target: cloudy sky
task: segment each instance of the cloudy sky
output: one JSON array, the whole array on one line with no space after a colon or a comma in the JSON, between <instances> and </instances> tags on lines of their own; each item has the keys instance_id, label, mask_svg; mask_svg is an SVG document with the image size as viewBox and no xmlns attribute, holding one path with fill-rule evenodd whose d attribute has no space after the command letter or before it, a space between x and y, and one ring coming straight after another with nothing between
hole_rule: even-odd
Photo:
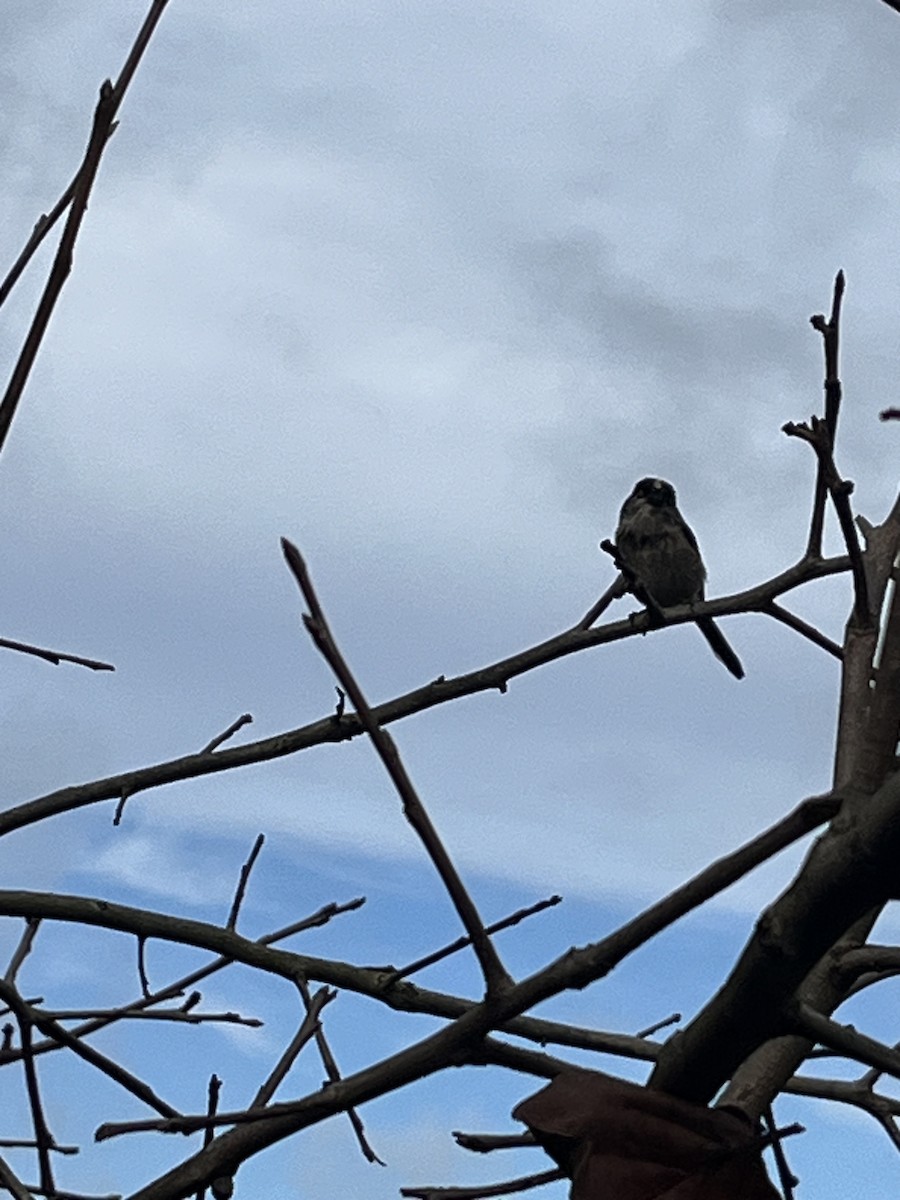
<instances>
[{"instance_id":1,"label":"cloudy sky","mask_svg":"<svg viewBox=\"0 0 900 1200\"><path fill-rule=\"evenodd\" d=\"M561 2L234 4L171 0L108 146L69 280L0 463L5 589L1 635L114 661L114 676L5 655L6 802L197 750L245 710L255 717L246 739L293 728L332 709L333 682L299 624L300 602L278 552L281 534L301 547L340 643L373 701L492 662L574 624L613 577L598 547L635 480L650 473L671 479L706 555L711 596L748 587L793 563L804 547L813 473L809 449L778 432L821 402L821 348L807 317L828 307L835 270L847 271L840 468L856 481L858 509L878 522L895 497L896 429L878 424L877 410L896 401L900 16L881 3L679 1L662 9ZM518 970L533 969L572 943L596 938L829 783L838 676L834 660L762 617L726 621L748 677L736 684L687 625L566 659L491 692L411 718L393 729L412 776L488 919L558 890L567 902L503 942ZM260 933L331 900L367 894L368 907L308 947L361 962L403 960L456 936L458 929L369 747L354 743L134 798L115 832L107 805L13 837L0 851L9 885L82 891L220 920L254 835L267 833L250 919ZM50 208L78 165L101 79L116 75L145 10L132 0L11 0L1 18L0 271L14 259L38 215ZM246 1172L282 1197L393 1196L399 1184L463 1182L540 1169L536 1159L470 1163L449 1145L449 1128L508 1129L508 1110L533 1082L471 1074L369 1106L370 1134L390 1168L372 1178L336 1121ZM630 1033L677 1009L692 1016L723 978L762 905L789 879L801 851L763 869L558 1013ZM803 1200L895 1187L898 1168L886 1139L851 1114L785 1104L812 1132L792 1145ZM41 288L50 250L37 259L2 314L0 356L11 365ZM394 1047L396 1034L372 1014L371 1041L333 1005L336 1051L349 1070ZM791 604L839 639L850 601L844 581L805 588ZM52 933L54 975L35 956L33 986L86 982L83 948ZM206 1039L235 1055L233 1106L279 1041ZM125 1186L114 1148L73 1170L72 1185L95 1190ZM135 1183L171 1152L143 1139ZM60 1137L85 1138L75 1103L57 1115ZM210 1058L199 1059L188 1107L200 1107ZM449 970L422 981L464 991L469 977ZM897 1039L873 1008L867 1031ZM127 1109L111 1092L104 1120Z\"/></svg>"}]
</instances>

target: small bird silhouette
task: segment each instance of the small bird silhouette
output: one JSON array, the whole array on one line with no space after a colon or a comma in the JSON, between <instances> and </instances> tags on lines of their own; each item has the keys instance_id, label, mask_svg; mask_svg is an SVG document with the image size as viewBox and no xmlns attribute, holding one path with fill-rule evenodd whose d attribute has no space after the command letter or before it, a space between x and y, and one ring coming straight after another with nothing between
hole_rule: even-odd
<instances>
[{"instance_id":1,"label":"small bird silhouette","mask_svg":"<svg viewBox=\"0 0 900 1200\"><path fill-rule=\"evenodd\" d=\"M661 479L647 477L638 482L622 506L616 536L616 545L620 561L658 606L665 608L704 600L706 572L695 536L677 508L675 491L671 484ZM696 623L715 654L736 678L743 678L744 670L736 654L711 617L698 617Z\"/></svg>"}]
</instances>

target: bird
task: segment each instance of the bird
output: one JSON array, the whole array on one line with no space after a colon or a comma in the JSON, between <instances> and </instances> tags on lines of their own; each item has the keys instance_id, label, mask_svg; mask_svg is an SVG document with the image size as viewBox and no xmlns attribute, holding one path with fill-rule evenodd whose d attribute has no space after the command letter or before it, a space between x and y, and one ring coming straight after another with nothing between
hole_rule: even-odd
<instances>
[{"instance_id":1,"label":"bird","mask_svg":"<svg viewBox=\"0 0 900 1200\"><path fill-rule=\"evenodd\" d=\"M675 488L665 480L649 477L639 480L621 508L615 542L620 564L631 577L632 591L636 584L661 608L697 603L704 599L706 571L696 538L677 507ZM737 679L744 678L744 670L738 657L711 617L701 616L696 619L697 626L718 658Z\"/></svg>"}]
</instances>

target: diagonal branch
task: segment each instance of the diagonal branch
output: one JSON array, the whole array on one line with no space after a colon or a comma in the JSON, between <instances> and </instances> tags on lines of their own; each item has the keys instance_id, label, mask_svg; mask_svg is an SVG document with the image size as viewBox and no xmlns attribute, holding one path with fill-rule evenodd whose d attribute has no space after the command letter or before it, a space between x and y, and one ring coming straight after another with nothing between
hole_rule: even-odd
<instances>
[{"instance_id":1,"label":"diagonal branch","mask_svg":"<svg viewBox=\"0 0 900 1200\"><path fill-rule=\"evenodd\" d=\"M841 307L845 286L844 272L839 270L834 282L831 313L827 321L823 314L816 314L809 319L812 327L822 334L825 363L825 422L827 433L827 444L829 451L833 450L841 399L841 384L839 376L839 340ZM814 501L806 554L811 558L821 557L827 484L824 465L821 457L818 466L814 494Z\"/></svg>"},{"instance_id":2,"label":"diagonal branch","mask_svg":"<svg viewBox=\"0 0 900 1200\"><path fill-rule=\"evenodd\" d=\"M315 644L348 694L365 729L403 802L404 814L424 845L458 913L480 963L489 997L502 992L511 982L487 933L481 918L415 789L391 737L380 725L355 678L337 646L315 592L304 561L294 545L283 537L282 547L286 560L310 610L304 617L304 623Z\"/></svg>"},{"instance_id":3,"label":"diagonal branch","mask_svg":"<svg viewBox=\"0 0 900 1200\"><path fill-rule=\"evenodd\" d=\"M805 441L811 445L817 456L819 467L818 475L831 498L835 508L850 560L853 577L855 600L853 618L855 625L861 629L871 628L876 616L872 611L869 599L867 579L863 561L863 557L849 499L853 489L853 484L839 475L834 461L832 432L827 421L813 416L809 424L788 422L782 427L785 434Z\"/></svg>"},{"instance_id":4,"label":"diagonal branch","mask_svg":"<svg viewBox=\"0 0 900 1200\"><path fill-rule=\"evenodd\" d=\"M74 248L103 152L113 130L116 116L128 87L158 22L167 4L167 0L154 0L114 87L109 79L102 84L84 160L75 178L68 216L50 272L33 320L0 405L0 452L3 447L18 405L59 297L72 267Z\"/></svg>"}]
</instances>

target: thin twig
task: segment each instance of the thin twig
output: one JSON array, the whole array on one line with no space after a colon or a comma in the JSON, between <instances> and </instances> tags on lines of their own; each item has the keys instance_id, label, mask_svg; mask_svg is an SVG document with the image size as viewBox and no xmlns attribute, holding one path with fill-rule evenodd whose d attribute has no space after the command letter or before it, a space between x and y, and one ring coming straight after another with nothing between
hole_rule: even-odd
<instances>
[{"instance_id":1,"label":"thin twig","mask_svg":"<svg viewBox=\"0 0 900 1200\"><path fill-rule=\"evenodd\" d=\"M24 1002L5 981L0 981L0 997L13 1008L21 1026L28 1028L34 1026L46 1037L51 1038L100 1071L157 1112L167 1117L178 1116L178 1111L157 1096L149 1086L108 1057L86 1044L59 1024ZM33 1059L34 1055L27 1050L23 1038L23 1059L27 1070L29 1058Z\"/></svg>"},{"instance_id":2,"label":"thin twig","mask_svg":"<svg viewBox=\"0 0 900 1200\"><path fill-rule=\"evenodd\" d=\"M315 592L304 561L296 547L288 539L282 538L284 556L310 610L304 617L304 623L314 643L333 670L348 695L403 803L404 814L424 845L464 925L482 969L488 994L493 995L504 991L512 982L487 934L482 920L424 807L404 766L391 736L382 728L337 646Z\"/></svg>"},{"instance_id":3,"label":"thin twig","mask_svg":"<svg viewBox=\"0 0 900 1200\"><path fill-rule=\"evenodd\" d=\"M314 1032L317 1049L325 1071L328 1083L332 1085L340 1081L342 1076L335 1057L331 1049L321 1023L317 1023ZM385 1167L385 1162L379 1157L369 1142L362 1119L355 1107L351 1106L345 1111L362 1154L367 1161ZM296 983L308 1013L311 1009L314 999L311 995L306 978L299 978Z\"/></svg>"},{"instance_id":4,"label":"thin twig","mask_svg":"<svg viewBox=\"0 0 900 1200\"><path fill-rule=\"evenodd\" d=\"M810 325L822 334L825 363L825 419L829 452L833 450L841 399L841 385L839 375L839 343L841 306L845 287L845 278L842 270L837 273L834 283L831 312L828 320L821 314L815 314L810 319ZM818 466L814 494L814 501L806 554L810 558L821 558L825 503L827 491L824 465L821 457Z\"/></svg>"},{"instance_id":5,"label":"thin twig","mask_svg":"<svg viewBox=\"0 0 900 1200\"><path fill-rule=\"evenodd\" d=\"M841 478L834 463L833 444L827 421L813 416L808 424L789 422L782 427L784 433L808 442L816 453L819 465L819 475L832 499L850 560L854 584L854 620L858 629L871 628L874 619L869 602L868 585L859 538L849 499L853 489L852 483Z\"/></svg>"},{"instance_id":6,"label":"thin twig","mask_svg":"<svg viewBox=\"0 0 900 1200\"><path fill-rule=\"evenodd\" d=\"M103 152L113 129L117 112L152 34L167 4L167 0L154 0L126 60L115 86L108 79L101 85L99 100L95 110L91 133L82 164L75 178L68 216L50 272L33 320L0 405L0 451L4 445L19 402L60 294L72 267L74 248Z\"/></svg>"},{"instance_id":7,"label":"thin twig","mask_svg":"<svg viewBox=\"0 0 900 1200\"><path fill-rule=\"evenodd\" d=\"M222 956L147 997L142 997L128 1005L110 1010L106 1013L90 1019L85 1025L69 1032L73 1038L83 1038L122 1019L129 1019L148 1007L182 995L186 989L231 965L235 960L226 956ZM258 945L269 946L305 930L323 925L338 915L358 909L365 902L362 897L342 904L329 903L311 915L258 939ZM41 1054L60 1048L54 1039L36 1044L34 1054ZM14 1061L20 1056L18 1052L5 1050L0 1053L0 1063ZM188 1006L199 1002L200 994L195 992L182 1007L182 1012L188 1012ZM53 1019L55 1013L47 1013L48 1018Z\"/></svg>"},{"instance_id":8,"label":"thin twig","mask_svg":"<svg viewBox=\"0 0 900 1200\"><path fill-rule=\"evenodd\" d=\"M587 629L591 627L598 618L614 600L626 595L627 585L624 575L620 574L593 605L579 622L576 628Z\"/></svg>"},{"instance_id":9,"label":"thin twig","mask_svg":"<svg viewBox=\"0 0 900 1200\"><path fill-rule=\"evenodd\" d=\"M14 1148L37 1149L37 1142L33 1139L0 1138L0 1148ZM80 1153L80 1148L76 1145L62 1145L55 1143L47 1148L50 1152L60 1154L67 1156L73 1156Z\"/></svg>"},{"instance_id":10,"label":"thin twig","mask_svg":"<svg viewBox=\"0 0 900 1200\"><path fill-rule=\"evenodd\" d=\"M79 169L49 214L40 214L23 249L0 285L0 307L6 301L34 254L55 224L70 205L80 173Z\"/></svg>"},{"instance_id":11,"label":"thin twig","mask_svg":"<svg viewBox=\"0 0 900 1200\"><path fill-rule=\"evenodd\" d=\"M28 1189L18 1178L3 1158L0 1156L0 1185L17 1200L33 1200L33 1189Z\"/></svg>"},{"instance_id":12,"label":"thin twig","mask_svg":"<svg viewBox=\"0 0 900 1200\"><path fill-rule=\"evenodd\" d=\"M41 923L39 919L27 919L22 936L11 958L4 980L10 985L14 984L19 970L33 947L33 943Z\"/></svg>"},{"instance_id":13,"label":"thin twig","mask_svg":"<svg viewBox=\"0 0 900 1200\"><path fill-rule=\"evenodd\" d=\"M210 1013L190 1011L183 1008L176 1009L160 1009L152 1011L140 1010L44 1010L43 1014L49 1019L60 1021L67 1020L100 1021L106 1018L113 1020L138 1020L199 1025L213 1023L228 1023L250 1028L261 1028L264 1024L263 1020L253 1017L245 1017L232 1011ZM200 994L195 992L195 1004L200 998Z\"/></svg>"},{"instance_id":14,"label":"thin twig","mask_svg":"<svg viewBox=\"0 0 900 1200\"><path fill-rule=\"evenodd\" d=\"M246 862L242 866L239 880L226 924L226 928L231 929L235 928L240 909L244 899L249 878L254 865L265 843L265 835L261 832L257 837Z\"/></svg>"},{"instance_id":15,"label":"thin twig","mask_svg":"<svg viewBox=\"0 0 900 1200\"><path fill-rule=\"evenodd\" d=\"M407 1187L399 1189L401 1196L413 1198L413 1200L486 1200L534 1189L565 1178L565 1174L559 1167L546 1171L492 1185L478 1185L471 1187Z\"/></svg>"},{"instance_id":16,"label":"thin twig","mask_svg":"<svg viewBox=\"0 0 900 1200\"><path fill-rule=\"evenodd\" d=\"M469 937L460 937L450 944L403 967L386 974L386 983L390 984L414 974L455 953L471 944ZM520 910L501 920L486 927L486 933L492 935L515 925L527 918L562 902L561 895L555 895Z\"/></svg>"},{"instance_id":17,"label":"thin twig","mask_svg":"<svg viewBox=\"0 0 900 1200\"><path fill-rule=\"evenodd\" d=\"M222 744L229 739L244 726L252 722L254 717L249 713L244 713L238 718L224 731L211 740L200 752L202 754L208 754L212 753Z\"/></svg>"},{"instance_id":18,"label":"thin twig","mask_svg":"<svg viewBox=\"0 0 900 1200\"><path fill-rule=\"evenodd\" d=\"M95 671L115 671L114 665L104 662L62 652L54 651L28 644L0 637L0 647L29 655L38 657L55 665L65 662L83 666Z\"/></svg>"},{"instance_id":19,"label":"thin twig","mask_svg":"<svg viewBox=\"0 0 900 1200\"><path fill-rule=\"evenodd\" d=\"M843 1055L900 1079L900 1052L885 1044L860 1033L850 1026L840 1024L817 1011L808 1004L801 1002L797 1006L795 1018L796 1031L818 1042Z\"/></svg>"},{"instance_id":20,"label":"thin twig","mask_svg":"<svg viewBox=\"0 0 900 1200\"><path fill-rule=\"evenodd\" d=\"M337 996L337 991L322 986L309 1000L303 1021L271 1072L258 1090L250 1105L251 1108L261 1108L270 1103L277 1089L288 1073L302 1049L314 1036L319 1026L319 1020L322 1009Z\"/></svg>"},{"instance_id":21,"label":"thin twig","mask_svg":"<svg viewBox=\"0 0 900 1200\"><path fill-rule=\"evenodd\" d=\"M46 1196L50 1200L123 1200L121 1193L101 1195L77 1193L66 1190L54 1190L52 1194L45 1191L38 1185L28 1185L28 1190L31 1195L28 1200L32 1200L32 1196Z\"/></svg>"},{"instance_id":22,"label":"thin twig","mask_svg":"<svg viewBox=\"0 0 900 1200\"><path fill-rule=\"evenodd\" d=\"M146 968L146 938L140 935L137 940L137 961L138 971L142 994L145 999L151 995L151 990L148 976Z\"/></svg>"},{"instance_id":23,"label":"thin twig","mask_svg":"<svg viewBox=\"0 0 900 1200\"><path fill-rule=\"evenodd\" d=\"M669 1016L658 1021L635 1034L637 1038L644 1039L648 1038L658 1031L671 1025L679 1023L682 1019L682 1014L676 1011Z\"/></svg>"},{"instance_id":24,"label":"thin twig","mask_svg":"<svg viewBox=\"0 0 900 1200\"><path fill-rule=\"evenodd\" d=\"M841 645L826 636L813 626L772 600L759 610L764 613L771 616L805 637L826 651L839 660L843 660L843 650Z\"/></svg>"},{"instance_id":25,"label":"thin twig","mask_svg":"<svg viewBox=\"0 0 900 1200\"><path fill-rule=\"evenodd\" d=\"M537 1144L533 1134L529 1131L519 1134L507 1134L499 1135L466 1133L462 1131L452 1131L451 1135L459 1147L475 1153L488 1153L498 1150L531 1147Z\"/></svg>"},{"instance_id":26,"label":"thin twig","mask_svg":"<svg viewBox=\"0 0 900 1200\"><path fill-rule=\"evenodd\" d=\"M40 1183L41 1188L52 1193L55 1189L53 1171L49 1151L55 1140L47 1124L44 1114L36 1068L32 1051L31 1034L31 1022L23 1004L16 1002L14 989L8 985L3 984L4 999L13 1008L18 1023L28 1098L31 1110L38 1158Z\"/></svg>"},{"instance_id":27,"label":"thin twig","mask_svg":"<svg viewBox=\"0 0 900 1200\"><path fill-rule=\"evenodd\" d=\"M783 1138L775 1120L773 1108L770 1104L763 1115L767 1132L771 1140L771 1146L775 1160L783 1195L785 1200L794 1200L794 1189L799 1181L790 1169L787 1160L782 1143Z\"/></svg>"},{"instance_id":28,"label":"thin twig","mask_svg":"<svg viewBox=\"0 0 900 1200\"><path fill-rule=\"evenodd\" d=\"M222 1083L216 1074L212 1074L209 1078L207 1100L207 1117L211 1119L216 1116ZM208 1146L214 1137L213 1127L210 1123L204 1130L203 1143L204 1147ZM205 1200L206 1190L205 1185L196 1192L196 1200Z\"/></svg>"}]
</instances>

